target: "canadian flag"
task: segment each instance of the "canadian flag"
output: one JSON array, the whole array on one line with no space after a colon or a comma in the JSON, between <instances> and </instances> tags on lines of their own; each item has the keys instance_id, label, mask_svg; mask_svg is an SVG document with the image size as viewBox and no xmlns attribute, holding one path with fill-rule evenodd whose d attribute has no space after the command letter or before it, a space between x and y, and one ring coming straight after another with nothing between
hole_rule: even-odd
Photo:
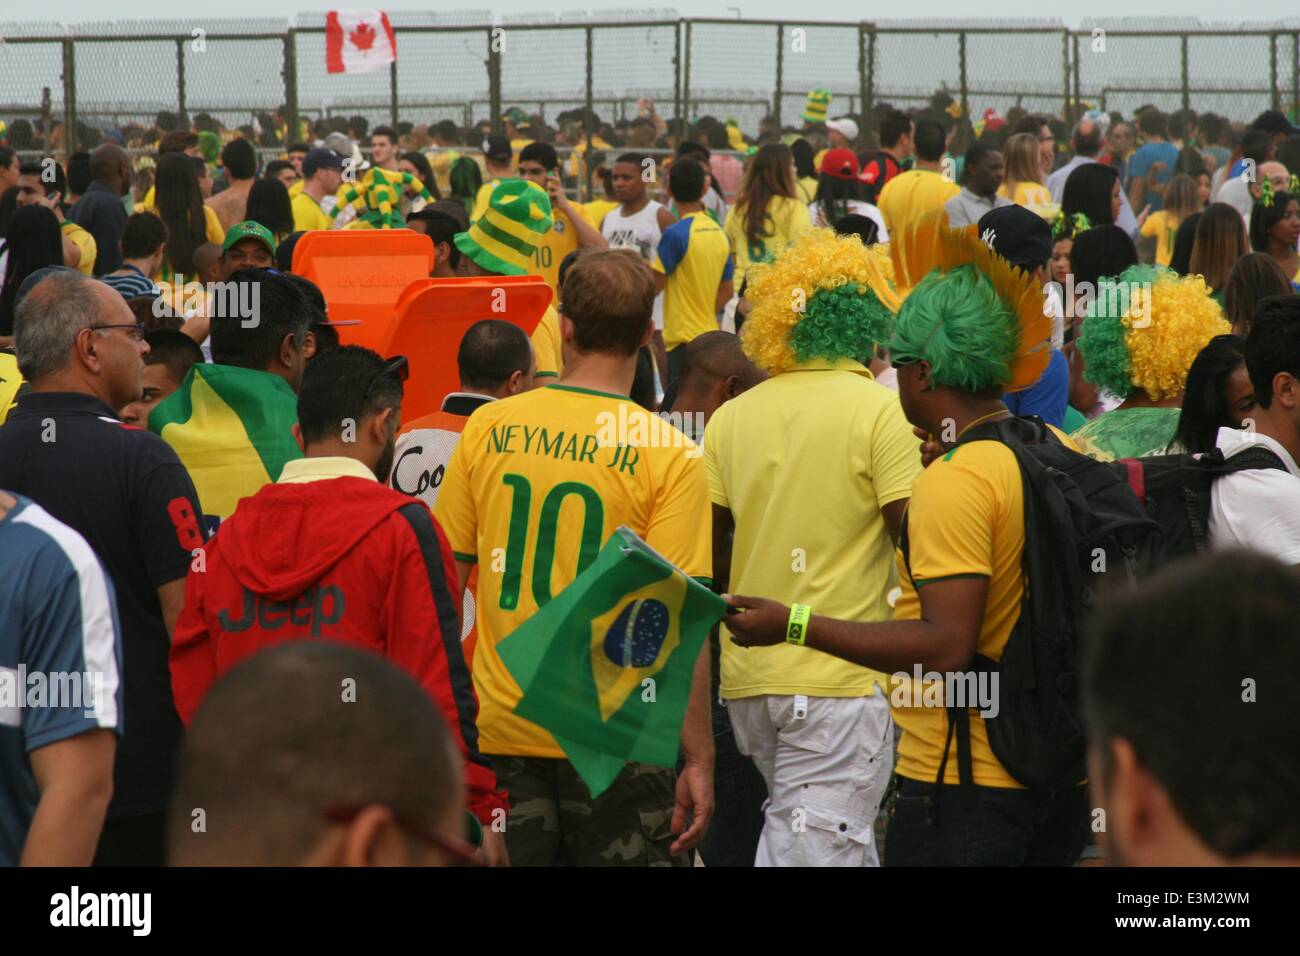
<instances>
[{"instance_id":1,"label":"canadian flag","mask_svg":"<svg viewBox=\"0 0 1300 956\"><path fill-rule=\"evenodd\" d=\"M381 11L363 11L342 10L328 12L326 24L326 65L328 73L361 73L374 71L395 62L397 56L395 36L387 14Z\"/></svg>"}]
</instances>

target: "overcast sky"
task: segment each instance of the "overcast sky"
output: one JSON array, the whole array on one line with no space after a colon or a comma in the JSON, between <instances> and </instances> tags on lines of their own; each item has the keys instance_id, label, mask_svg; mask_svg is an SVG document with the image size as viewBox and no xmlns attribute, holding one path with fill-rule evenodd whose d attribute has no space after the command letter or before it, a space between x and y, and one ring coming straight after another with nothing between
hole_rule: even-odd
<instances>
[{"instance_id":1,"label":"overcast sky","mask_svg":"<svg viewBox=\"0 0 1300 956\"><path fill-rule=\"evenodd\" d=\"M1218 0L1038 0L1032 3L999 0L977 3L967 0L928 0L913 7L885 4L824 5L815 20L853 20L864 18L883 22L903 14L914 17L971 18L973 10L978 15L1001 18L1031 17L1063 20L1073 26L1084 17L1194 17L1221 23L1247 16L1253 21L1272 21L1287 17L1300 18L1300 9L1294 0L1253 0L1248 4L1233 4ZM386 10L489 9L499 16L579 9L671 9L688 16L734 16L736 6L744 17L758 19L798 19L792 15L798 7L787 0L737 0L732 4L710 0L679 0L673 3L613 3L596 1L586 5L569 0L494 0L490 3L459 0L435 4L427 0L287 0L270 5L264 0L225 0L206 9L204 19L224 17L290 17L298 13L343 8L381 8ZM55 0L44 4L10 4L0 15L0 21L55 21L70 23L110 19L126 20L185 15L178 10L173 14L155 0L116 0L108 6L100 0Z\"/></svg>"}]
</instances>

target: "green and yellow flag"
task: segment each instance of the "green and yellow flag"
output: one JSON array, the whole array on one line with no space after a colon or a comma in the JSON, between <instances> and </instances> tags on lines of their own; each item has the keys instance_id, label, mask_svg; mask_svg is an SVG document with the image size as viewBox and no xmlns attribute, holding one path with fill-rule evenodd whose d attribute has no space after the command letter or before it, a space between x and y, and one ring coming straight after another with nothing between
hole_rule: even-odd
<instances>
[{"instance_id":1,"label":"green and yellow flag","mask_svg":"<svg viewBox=\"0 0 1300 956\"><path fill-rule=\"evenodd\" d=\"M233 513L239 500L255 494L261 487L278 479L286 462L303 457L290 429L297 421L296 395L281 377L257 370L214 364L193 365L179 389L152 409L148 422L149 429L162 437L177 454L193 481L209 531L215 530L216 523Z\"/></svg>"},{"instance_id":2,"label":"green and yellow flag","mask_svg":"<svg viewBox=\"0 0 1300 956\"><path fill-rule=\"evenodd\" d=\"M710 630L726 610L723 600L660 556L633 532L621 526L604 546L593 563L537 613L502 641L497 651L524 693L514 712L551 732L595 797L608 788L627 761L673 767L697 657Z\"/></svg>"}]
</instances>

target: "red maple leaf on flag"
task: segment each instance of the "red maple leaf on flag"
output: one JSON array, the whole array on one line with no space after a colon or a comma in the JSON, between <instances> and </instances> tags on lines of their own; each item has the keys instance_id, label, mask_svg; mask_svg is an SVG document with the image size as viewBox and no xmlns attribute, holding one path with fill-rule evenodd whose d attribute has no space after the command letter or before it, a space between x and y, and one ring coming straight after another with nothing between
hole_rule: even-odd
<instances>
[{"instance_id":1,"label":"red maple leaf on flag","mask_svg":"<svg viewBox=\"0 0 1300 956\"><path fill-rule=\"evenodd\" d=\"M373 46L376 36L376 31L368 23L362 22L353 31L348 34L348 39L355 48L361 51L367 51Z\"/></svg>"}]
</instances>

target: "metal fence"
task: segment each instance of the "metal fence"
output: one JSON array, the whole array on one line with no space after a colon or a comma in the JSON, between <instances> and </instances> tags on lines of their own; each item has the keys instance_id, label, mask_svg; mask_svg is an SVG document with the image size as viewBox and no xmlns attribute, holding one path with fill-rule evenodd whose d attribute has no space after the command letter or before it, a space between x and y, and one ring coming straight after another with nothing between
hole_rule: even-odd
<instances>
[{"instance_id":1,"label":"metal fence","mask_svg":"<svg viewBox=\"0 0 1300 956\"><path fill-rule=\"evenodd\" d=\"M552 120L560 111L586 106L607 123L635 115L638 98L653 97L662 116L691 118L707 114L735 119L748 134L766 124L798 126L808 90L823 87L833 93L830 115L870 115L875 104L919 105L943 89L970 115L1016 107L1068 117L1079 102L1127 113L1148 101L1166 110L1189 107L1245 121L1266 108L1300 109L1300 23L1212 28L1182 21L1160 30L1090 22L1075 30L1046 21L984 25L676 19L620 22L461 24L405 23L394 14L399 57L389 70L363 75L332 75L325 71L325 30L320 17L283 20L134 23L80 27L0 27L0 120L42 119L46 131L63 124L63 150L75 149L78 124L101 129L133 122L150 126L158 112L209 113L228 127L245 124L258 114L278 111L291 130L298 116L362 115L370 122L455 120L461 126L497 118L512 105Z\"/></svg>"}]
</instances>

